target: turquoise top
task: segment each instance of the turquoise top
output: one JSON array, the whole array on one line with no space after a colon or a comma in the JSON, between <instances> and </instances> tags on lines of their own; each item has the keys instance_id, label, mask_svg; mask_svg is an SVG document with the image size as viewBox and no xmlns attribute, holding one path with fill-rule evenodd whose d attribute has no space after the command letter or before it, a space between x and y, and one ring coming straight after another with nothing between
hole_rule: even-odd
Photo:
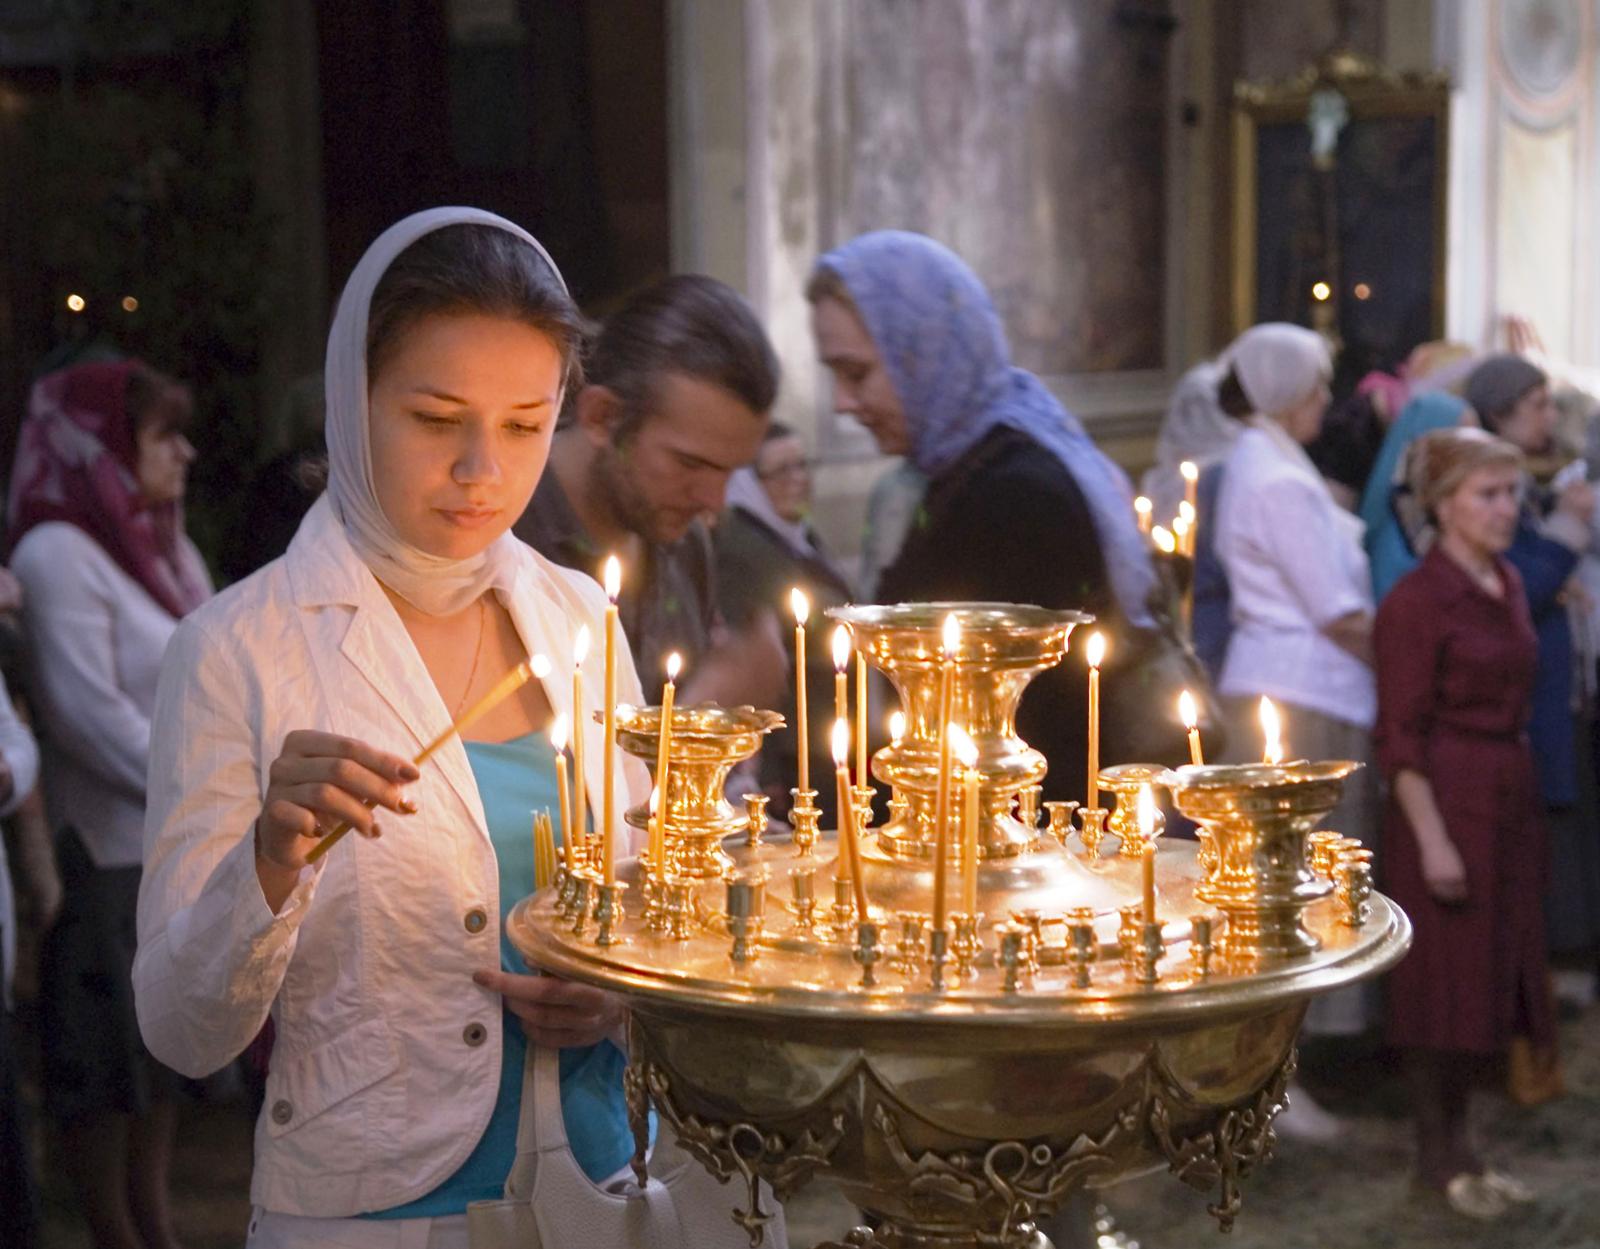
<instances>
[{"instance_id":1,"label":"turquoise top","mask_svg":"<svg viewBox=\"0 0 1600 1249\"><path fill-rule=\"evenodd\" d=\"M504 919L514 904L534 891L533 812L549 809L560 841L559 811L553 749L542 735L531 734L502 743L466 742L467 754L477 783L497 861L502 924L501 965L506 972L527 973L525 961L504 936ZM623 1095L624 1054L608 1040L590 1047L562 1049L560 1057L562 1111L572 1152L585 1173L598 1183L627 1164L634 1150ZM527 1042L518 1020L503 1010L504 1045L499 1094L489 1122L475 1149L453 1175L420 1199L366 1217L384 1219L461 1215L472 1201L501 1199L514 1160Z\"/></svg>"}]
</instances>

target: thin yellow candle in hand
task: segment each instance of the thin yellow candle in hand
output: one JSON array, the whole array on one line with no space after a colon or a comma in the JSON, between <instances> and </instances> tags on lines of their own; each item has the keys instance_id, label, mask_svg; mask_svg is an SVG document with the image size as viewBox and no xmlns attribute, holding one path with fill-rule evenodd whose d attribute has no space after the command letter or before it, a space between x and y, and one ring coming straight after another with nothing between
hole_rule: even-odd
<instances>
[{"instance_id":1,"label":"thin yellow candle in hand","mask_svg":"<svg viewBox=\"0 0 1600 1249\"><path fill-rule=\"evenodd\" d=\"M1262 696L1259 706L1259 714L1264 740L1263 763L1271 765L1281 764L1284 757L1280 714L1270 698Z\"/></svg>"},{"instance_id":2,"label":"thin yellow candle in hand","mask_svg":"<svg viewBox=\"0 0 1600 1249\"><path fill-rule=\"evenodd\" d=\"M791 606L795 619L795 662L798 789L803 792L809 789L809 754L807 712L805 629L810 610L809 600L798 587L791 590Z\"/></svg>"},{"instance_id":3,"label":"thin yellow candle in hand","mask_svg":"<svg viewBox=\"0 0 1600 1249\"><path fill-rule=\"evenodd\" d=\"M1087 795L1089 809L1097 808L1099 800L1100 710L1100 669L1105 657L1107 646L1104 634L1097 632L1090 636L1085 650L1089 671Z\"/></svg>"},{"instance_id":4,"label":"thin yellow candle in hand","mask_svg":"<svg viewBox=\"0 0 1600 1249\"><path fill-rule=\"evenodd\" d=\"M1180 718L1187 732L1188 744L1191 762L1195 766L1203 766L1204 760L1201 740L1198 724L1198 714L1196 702L1191 692L1187 688L1180 693L1178 706Z\"/></svg>"},{"instance_id":5,"label":"thin yellow candle in hand","mask_svg":"<svg viewBox=\"0 0 1600 1249\"><path fill-rule=\"evenodd\" d=\"M952 613L946 616L943 627L943 640L939 694L939 767L935 806L935 833L933 887L933 928L940 931L946 928L947 899L946 894L952 752L951 718L953 706L954 672L960 641L960 626L957 617Z\"/></svg>"},{"instance_id":6,"label":"thin yellow candle in hand","mask_svg":"<svg viewBox=\"0 0 1600 1249\"><path fill-rule=\"evenodd\" d=\"M682 668L682 656L674 651L668 658L666 664L667 679L663 691L655 784L661 795L661 812L655 823L655 835L650 844L651 861L656 872L665 872L664 858L668 785L670 769L670 748L675 697L675 680Z\"/></svg>"},{"instance_id":7,"label":"thin yellow candle in hand","mask_svg":"<svg viewBox=\"0 0 1600 1249\"><path fill-rule=\"evenodd\" d=\"M566 869L569 874L577 869L576 849L574 842L566 749L568 734L568 725L565 715L557 715L551 725L550 738L554 752L557 777L563 856Z\"/></svg>"},{"instance_id":8,"label":"thin yellow candle in hand","mask_svg":"<svg viewBox=\"0 0 1600 1249\"><path fill-rule=\"evenodd\" d=\"M618 625L617 599L620 592L621 578L620 560L612 554L604 564L603 585L608 601L605 611L603 739L602 854L604 884L609 886L615 883L616 837L615 818L616 692L616 652Z\"/></svg>"},{"instance_id":9,"label":"thin yellow candle in hand","mask_svg":"<svg viewBox=\"0 0 1600 1249\"><path fill-rule=\"evenodd\" d=\"M584 716L583 666L591 644L591 635L587 624L578 629L574 643L572 730L573 777L573 831L575 842L582 843L588 838L588 814L584 740L587 721Z\"/></svg>"},{"instance_id":10,"label":"thin yellow candle in hand","mask_svg":"<svg viewBox=\"0 0 1600 1249\"><path fill-rule=\"evenodd\" d=\"M865 922L869 916L860 848L857 838L857 824L848 771L849 724L847 720L839 719L835 723L832 733L832 751L835 762L836 784L839 818L839 847L835 876L836 881L848 878L851 882L859 922Z\"/></svg>"},{"instance_id":11,"label":"thin yellow candle in hand","mask_svg":"<svg viewBox=\"0 0 1600 1249\"><path fill-rule=\"evenodd\" d=\"M961 860L962 911L969 916L975 915L977 906L978 822L979 786L978 755L976 744L961 726L952 726L953 753L961 765L963 786Z\"/></svg>"},{"instance_id":12,"label":"thin yellow candle in hand","mask_svg":"<svg viewBox=\"0 0 1600 1249\"><path fill-rule=\"evenodd\" d=\"M866 726L868 705L867 692L867 667L865 654L858 650L856 657L856 786L865 787L871 784L868 768L868 747Z\"/></svg>"}]
</instances>

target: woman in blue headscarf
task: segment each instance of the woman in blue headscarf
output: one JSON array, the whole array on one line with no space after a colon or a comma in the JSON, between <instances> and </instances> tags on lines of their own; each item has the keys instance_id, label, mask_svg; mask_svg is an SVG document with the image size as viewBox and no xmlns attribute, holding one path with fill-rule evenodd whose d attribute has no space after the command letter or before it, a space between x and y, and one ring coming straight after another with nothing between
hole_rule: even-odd
<instances>
[{"instance_id":1,"label":"woman in blue headscarf","mask_svg":"<svg viewBox=\"0 0 1600 1249\"><path fill-rule=\"evenodd\" d=\"M1366 527L1364 540L1370 564L1375 603L1381 602L1395 583L1418 564L1419 555L1413 551L1394 506L1396 489L1404 487L1406 452L1423 434L1477 422L1466 402L1444 391L1430 391L1418 395L1407 403L1386 435L1362 495L1359 513Z\"/></svg>"},{"instance_id":2,"label":"woman in blue headscarf","mask_svg":"<svg viewBox=\"0 0 1600 1249\"><path fill-rule=\"evenodd\" d=\"M1112 628L1151 626L1155 573L1143 539L1137 530L1128 481L1034 374L1013 366L1000 319L982 283L957 255L927 237L902 231L878 231L861 236L819 258L808 286L819 356L834 376L836 409L861 421L885 454L904 455L929 482L923 503L897 556L879 581L877 597L885 601L1007 601L1089 610ZM1045 781L1049 797L1078 798L1086 735L1085 684L1081 667L1049 672L1032 686L1019 715L1019 732L1057 765Z\"/></svg>"}]
</instances>

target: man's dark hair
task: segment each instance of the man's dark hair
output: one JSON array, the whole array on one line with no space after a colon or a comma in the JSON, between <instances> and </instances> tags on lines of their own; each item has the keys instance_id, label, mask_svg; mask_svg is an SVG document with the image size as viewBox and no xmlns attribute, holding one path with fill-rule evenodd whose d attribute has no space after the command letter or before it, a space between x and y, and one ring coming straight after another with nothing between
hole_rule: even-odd
<instances>
[{"instance_id":1,"label":"man's dark hair","mask_svg":"<svg viewBox=\"0 0 1600 1249\"><path fill-rule=\"evenodd\" d=\"M612 436L620 445L649 417L661 378L673 373L722 387L758 415L766 415L775 401L779 383L779 366L772 346L749 304L728 285L707 276L688 274L668 277L633 296L605 323L593 345L586 367L588 382L611 389L621 400L625 411Z\"/></svg>"},{"instance_id":2,"label":"man's dark hair","mask_svg":"<svg viewBox=\"0 0 1600 1249\"><path fill-rule=\"evenodd\" d=\"M461 222L423 234L394 259L376 286L369 307L366 351L369 382L378 373L405 333L421 320L436 314L480 314L518 321L544 333L558 349L563 365L563 387L573 391L583 382L582 355L589 325L544 258L521 238L497 226Z\"/></svg>"}]
</instances>

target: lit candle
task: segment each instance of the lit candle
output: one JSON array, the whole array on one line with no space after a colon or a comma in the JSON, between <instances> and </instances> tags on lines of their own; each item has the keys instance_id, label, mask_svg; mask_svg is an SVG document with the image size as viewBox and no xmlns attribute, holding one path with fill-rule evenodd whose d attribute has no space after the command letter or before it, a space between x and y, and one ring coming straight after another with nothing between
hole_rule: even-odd
<instances>
[{"instance_id":1,"label":"lit candle","mask_svg":"<svg viewBox=\"0 0 1600 1249\"><path fill-rule=\"evenodd\" d=\"M1142 901L1144 923L1154 923L1156 918L1155 901L1155 845L1154 836L1156 808L1152 787L1146 783L1140 788L1136 809L1139 829L1142 841L1141 859L1143 892Z\"/></svg>"},{"instance_id":2,"label":"lit candle","mask_svg":"<svg viewBox=\"0 0 1600 1249\"><path fill-rule=\"evenodd\" d=\"M1137 496L1134 501L1134 506L1139 532L1150 535L1152 526L1153 505L1151 500L1144 496Z\"/></svg>"},{"instance_id":3,"label":"lit candle","mask_svg":"<svg viewBox=\"0 0 1600 1249\"><path fill-rule=\"evenodd\" d=\"M667 679L663 691L655 784L663 797L663 811L654 823L654 834L650 846L651 859L656 872L663 872L665 867L665 797L668 792L668 782L670 767L670 746L675 695L675 680L681 669L683 657L674 651L668 658L666 664Z\"/></svg>"},{"instance_id":4,"label":"lit candle","mask_svg":"<svg viewBox=\"0 0 1600 1249\"><path fill-rule=\"evenodd\" d=\"M1180 514L1171 523L1171 530L1177 552L1186 555L1190 554L1189 543L1189 522Z\"/></svg>"},{"instance_id":5,"label":"lit candle","mask_svg":"<svg viewBox=\"0 0 1600 1249\"><path fill-rule=\"evenodd\" d=\"M1263 762L1270 765L1280 764L1284 757L1281 720L1278 710L1268 697L1263 696L1260 701L1259 712L1264 741Z\"/></svg>"},{"instance_id":6,"label":"lit candle","mask_svg":"<svg viewBox=\"0 0 1600 1249\"><path fill-rule=\"evenodd\" d=\"M955 661L960 642L960 628L958 618L952 613L946 616L943 627L943 640L939 697L939 766L935 808L933 929L945 930L947 904L946 891L952 752L951 718L953 702Z\"/></svg>"},{"instance_id":7,"label":"lit candle","mask_svg":"<svg viewBox=\"0 0 1600 1249\"><path fill-rule=\"evenodd\" d=\"M618 622L617 598L620 592L621 576L620 560L612 554L604 564L603 583L608 602L605 612L604 662L602 842L603 879L607 886L615 884L615 792L616 716L616 641Z\"/></svg>"},{"instance_id":8,"label":"lit candle","mask_svg":"<svg viewBox=\"0 0 1600 1249\"><path fill-rule=\"evenodd\" d=\"M1192 525L1197 502L1197 486L1199 475L1199 468L1194 462L1185 460L1181 463L1179 471L1184 483L1184 502L1188 507Z\"/></svg>"},{"instance_id":9,"label":"lit candle","mask_svg":"<svg viewBox=\"0 0 1600 1249\"><path fill-rule=\"evenodd\" d=\"M573 774L573 827L576 840L583 841L588 835L588 816L584 742L586 729L583 689L582 669L590 647L591 635L587 624L578 630L574 643L572 734Z\"/></svg>"},{"instance_id":10,"label":"lit candle","mask_svg":"<svg viewBox=\"0 0 1600 1249\"><path fill-rule=\"evenodd\" d=\"M1177 523L1181 523L1183 527L1185 554L1192 556L1194 552L1197 513L1193 504L1186 500L1179 504Z\"/></svg>"},{"instance_id":11,"label":"lit candle","mask_svg":"<svg viewBox=\"0 0 1600 1249\"><path fill-rule=\"evenodd\" d=\"M857 839L857 823L851 790L848 766L849 752L849 722L844 719L837 719L832 730L832 752L835 763L839 824L839 853L836 861L835 880L850 879L856 905L858 921L865 922L869 917L860 849Z\"/></svg>"},{"instance_id":12,"label":"lit candle","mask_svg":"<svg viewBox=\"0 0 1600 1249\"><path fill-rule=\"evenodd\" d=\"M963 793L962 818L961 864L962 910L968 916L975 915L977 906L978 821L979 788L978 753L975 743L961 726L952 726L953 750L962 767Z\"/></svg>"},{"instance_id":13,"label":"lit candle","mask_svg":"<svg viewBox=\"0 0 1600 1249\"><path fill-rule=\"evenodd\" d=\"M1195 766L1203 766L1204 760L1201 739L1198 727L1198 715L1196 702L1191 692L1186 688L1180 694L1178 704L1180 718L1186 729L1191 763Z\"/></svg>"},{"instance_id":14,"label":"lit candle","mask_svg":"<svg viewBox=\"0 0 1600 1249\"><path fill-rule=\"evenodd\" d=\"M1105 634L1096 632L1089 637L1086 649L1086 656L1089 668L1089 681L1087 791L1089 809L1098 808L1098 783L1100 744L1100 668L1104 660L1107 647Z\"/></svg>"},{"instance_id":15,"label":"lit candle","mask_svg":"<svg viewBox=\"0 0 1600 1249\"><path fill-rule=\"evenodd\" d=\"M577 870L577 862L571 818L571 798L569 786L566 751L568 728L565 716L557 715L551 725L550 739L555 755L564 861L569 874Z\"/></svg>"},{"instance_id":16,"label":"lit candle","mask_svg":"<svg viewBox=\"0 0 1600 1249\"><path fill-rule=\"evenodd\" d=\"M866 722L868 706L867 691L867 667L865 654L858 649L856 657L856 764L856 786L865 787L871 784L868 768L868 748Z\"/></svg>"},{"instance_id":17,"label":"lit candle","mask_svg":"<svg viewBox=\"0 0 1600 1249\"><path fill-rule=\"evenodd\" d=\"M805 626L810 610L809 600L798 587L791 590L791 607L796 621L795 640L796 719L798 766L798 789L803 792L809 789L809 761L806 680Z\"/></svg>"},{"instance_id":18,"label":"lit candle","mask_svg":"<svg viewBox=\"0 0 1600 1249\"><path fill-rule=\"evenodd\" d=\"M1153 543L1161 553L1169 555L1174 554L1177 548L1176 540L1171 532L1163 526L1158 525L1153 528L1151 535Z\"/></svg>"},{"instance_id":19,"label":"lit candle","mask_svg":"<svg viewBox=\"0 0 1600 1249\"><path fill-rule=\"evenodd\" d=\"M835 671L835 720L849 723L848 695L848 666L852 643L849 629L841 624L834 629L831 640L831 650Z\"/></svg>"},{"instance_id":20,"label":"lit candle","mask_svg":"<svg viewBox=\"0 0 1600 1249\"><path fill-rule=\"evenodd\" d=\"M664 839L660 806L662 789L657 785L652 787L649 798L647 826L649 854L653 871L661 878L666 877Z\"/></svg>"}]
</instances>

